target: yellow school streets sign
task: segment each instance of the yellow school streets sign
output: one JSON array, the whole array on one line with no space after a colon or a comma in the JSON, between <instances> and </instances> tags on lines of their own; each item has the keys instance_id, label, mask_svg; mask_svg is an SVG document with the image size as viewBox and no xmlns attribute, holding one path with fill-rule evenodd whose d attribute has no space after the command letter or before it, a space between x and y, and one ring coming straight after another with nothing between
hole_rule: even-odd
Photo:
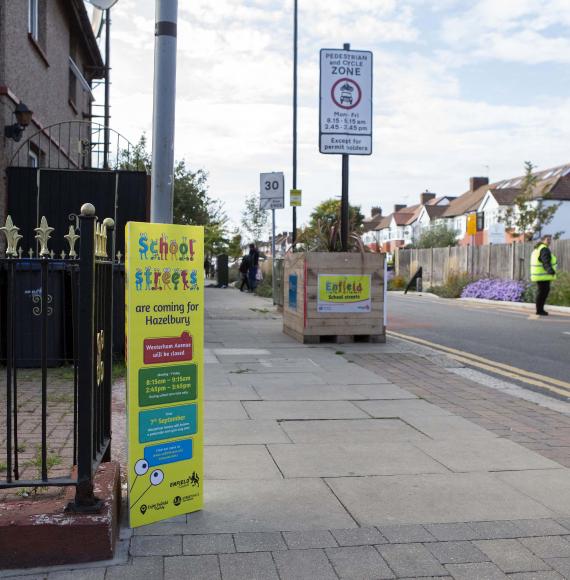
<instances>
[{"instance_id":1,"label":"yellow school streets sign","mask_svg":"<svg viewBox=\"0 0 570 580\"><path fill-rule=\"evenodd\" d=\"M317 311L320 313L331 313L335 312L350 313L367 313L371 311L371 275L340 275L318 274L318 294Z\"/></svg>"},{"instance_id":2,"label":"yellow school streets sign","mask_svg":"<svg viewBox=\"0 0 570 580\"><path fill-rule=\"evenodd\" d=\"M126 228L126 314L127 362L128 469L130 525L135 527L195 511L203 505L203 338L204 332L203 267L203 227L129 222Z\"/></svg>"}]
</instances>

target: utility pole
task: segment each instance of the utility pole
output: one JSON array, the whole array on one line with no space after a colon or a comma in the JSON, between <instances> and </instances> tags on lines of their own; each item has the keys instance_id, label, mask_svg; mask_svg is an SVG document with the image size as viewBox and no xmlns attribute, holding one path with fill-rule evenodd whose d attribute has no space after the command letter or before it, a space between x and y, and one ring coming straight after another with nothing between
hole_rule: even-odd
<instances>
[{"instance_id":1,"label":"utility pole","mask_svg":"<svg viewBox=\"0 0 570 580\"><path fill-rule=\"evenodd\" d=\"M174 144L176 81L177 20L178 8L178 0L156 0L155 25L154 91L152 161L151 196L151 222L160 223L173 223Z\"/></svg>"},{"instance_id":2,"label":"utility pole","mask_svg":"<svg viewBox=\"0 0 570 580\"><path fill-rule=\"evenodd\" d=\"M298 0L294 0L294 34L293 67L293 159L292 182L292 188L297 189L297 86L298 50ZM292 245L295 246L297 234L297 217L296 212L297 208L293 205L292 212Z\"/></svg>"}]
</instances>

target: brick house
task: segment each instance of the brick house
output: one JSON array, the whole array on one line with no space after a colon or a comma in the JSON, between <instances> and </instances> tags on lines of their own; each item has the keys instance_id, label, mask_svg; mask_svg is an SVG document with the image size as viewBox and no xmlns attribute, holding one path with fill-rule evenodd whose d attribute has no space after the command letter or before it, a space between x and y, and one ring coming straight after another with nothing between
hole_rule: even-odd
<instances>
[{"instance_id":1,"label":"brick house","mask_svg":"<svg viewBox=\"0 0 570 580\"><path fill-rule=\"evenodd\" d=\"M90 121L92 114L92 80L104 78L104 65L84 2L80 0L0 0L0 122L2 126L0 130L0 224L4 224L7 198L6 187L6 170L17 151L29 138L34 137L25 147L18 156L20 165L43 166L47 156L65 159L68 164L77 165L72 154L81 145L76 138L51 132L45 128L66 121ZM18 103L24 103L33 113L32 121L24 131L19 142L5 136L5 127L16 123L14 111ZM89 144L91 136L87 124L82 144Z\"/></svg>"}]
</instances>

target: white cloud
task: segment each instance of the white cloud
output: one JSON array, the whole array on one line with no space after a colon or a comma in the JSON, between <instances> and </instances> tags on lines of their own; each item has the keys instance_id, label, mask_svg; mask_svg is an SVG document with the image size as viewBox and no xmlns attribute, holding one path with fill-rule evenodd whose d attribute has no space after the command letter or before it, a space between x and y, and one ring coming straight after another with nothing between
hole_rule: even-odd
<instances>
[{"instance_id":1,"label":"white cloud","mask_svg":"<svg viewBox=\"0 0 570 580\"><path fill-rule=\"evenodd\" d=\"M457 195L466 189L469 176L484 173L486 164L491 166L491 177L497 179L521 174L522 162L527 159L544 168L568 161L567 146L570 136L570 101L560 98L538 99L530 105L494 104L462 95L459 74L463 62L561 62L570 55L567 37L553 37L549 26L569 24L567 0L481 0L467 10L463 1L447 0L445 5L455 16L426 0L302 0L299 4L299 125L298 186L304 190L304 207L299 211L301 223L320 200L340 194L340 157L318 153L318 50L351 41L353 48L373 50L375 66L374 87L374 154L369 157L350 157L350 199L367 210L373 205L382 205L386 211L397 202L415 203L419 193L427 188L442 194ZM211 196L223 199L231 217L238 224L244 197L257 189L259 172L281 170L286 173L286 188L291 187L292 127L292 0L195 0L179 3L176 158L185 157L191 167L208 169ZM150 135L152 120L154 17L152 4L122 0L113 10L112 126L135 142L144 130ZM429 44L416 10L437 10L430 14L441 22L441 35L448 48ZM277 211L279 230L290 228L290 210Z\"/></svg>"}]
</instances>

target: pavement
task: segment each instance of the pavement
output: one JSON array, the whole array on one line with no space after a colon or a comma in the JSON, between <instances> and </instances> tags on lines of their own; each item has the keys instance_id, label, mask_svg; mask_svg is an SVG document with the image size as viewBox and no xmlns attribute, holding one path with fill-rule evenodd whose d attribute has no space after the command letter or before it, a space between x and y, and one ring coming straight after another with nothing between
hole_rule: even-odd
<instances>
[{"instance_id":1,"label":"pavement","mask_svg":"<svg viewBox=\"0 0 570 580\"><path fill-rule=\"evenodd\" d=\"M385 344L302 345L281 333L281 317L269 300L227 289L206 289L205 506L202 512L131 530L124 526L115 560L86 566L0 573L0 577L99 579L195 579L252 580L425 578L547 580L570 578L570 404L559 401L556 408L515 396L512 391L497 389L452 371L457 365L392 338Z\"/></svg>"}]
</instances>

